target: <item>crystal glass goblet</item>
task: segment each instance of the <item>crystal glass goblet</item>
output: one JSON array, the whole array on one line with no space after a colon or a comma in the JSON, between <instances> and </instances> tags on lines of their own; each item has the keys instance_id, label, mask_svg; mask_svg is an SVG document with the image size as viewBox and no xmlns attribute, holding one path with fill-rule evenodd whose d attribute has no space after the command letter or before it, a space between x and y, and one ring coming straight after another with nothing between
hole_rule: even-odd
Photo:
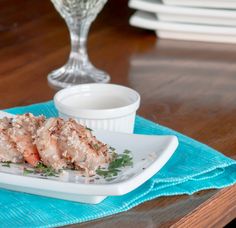
<instances>
[{"instance_id":1,"label":"crystal glass goblet","mask_svg":"<svg viewBox=\"0 0 236 228\"><path fill-rule=\"evenodd\" d=\"M99 12L101 11L107 0L50 0L54 5L56 9L64 19L68 27L70 33L71 45L71 50L68 61L65 65L60 68L53 71L48 75L48 81L51 86L57 89L63 88L71 86L78 84L89 83L105 83L109 82L110 78L108 74L102 71L95 68L90 62L88 57L86 45L88 33L91 24L94 20Z\"/></svg>"}]
</instances>

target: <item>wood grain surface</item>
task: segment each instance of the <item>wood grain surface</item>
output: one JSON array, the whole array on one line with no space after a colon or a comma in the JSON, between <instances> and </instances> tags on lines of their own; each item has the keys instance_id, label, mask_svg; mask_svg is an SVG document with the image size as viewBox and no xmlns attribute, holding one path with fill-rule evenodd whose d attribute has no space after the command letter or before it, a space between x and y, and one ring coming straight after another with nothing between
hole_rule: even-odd
<instances>
[{"instance_id":1,"label":"wood grain surface","mask_svg":"<svg viewBox=\"0 0 236 228\"><path fill-rule=\"evenodd\" d=\"M112 82L132 87L141 94L142 100L138 114L144 117L169 127L209 145L236 160L236 45L213 44L165 40L157 40L154 32L133 28L128 25L128 20L133 11L127 8L127 0L110 0L93 25L89 35L88 48L91 61L98 67L108 72L111 76ZM49 0L0 0L0 108L2 109L14 106L25 105L52 99L55 92L48 86L46 77L48 73L66 62L70 49L68 32L64 22L56 12ZM222 227L236 217L236 185L222 190L203 191L190 196L161 197L136 207L126 212L113 216L71 227L153 227Z\"/></svg>"}]
</instances>

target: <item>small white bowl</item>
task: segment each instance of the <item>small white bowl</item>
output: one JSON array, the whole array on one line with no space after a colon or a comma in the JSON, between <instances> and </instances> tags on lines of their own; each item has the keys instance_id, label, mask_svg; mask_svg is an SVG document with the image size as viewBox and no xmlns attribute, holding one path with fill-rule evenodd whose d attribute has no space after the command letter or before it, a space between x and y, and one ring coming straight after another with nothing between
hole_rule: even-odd
<instances>
[{"instance_id":1,"label":"small white bowl","mask_svg":"<svg viewBox=\"0 0 236 228\"><path fill-rule=\"evenodd\" d=\"M113 84L97 84L84 84L67 88L59 91L54 97L54 102L57 109L60 117L65 118L73 118L77 119L80 123L92 129L101 130L106 130L118 132L133 133L136 112L139 107L140 103L140 95L134 90L127 87L122 86Z\"/></svg>"}]
</instances>

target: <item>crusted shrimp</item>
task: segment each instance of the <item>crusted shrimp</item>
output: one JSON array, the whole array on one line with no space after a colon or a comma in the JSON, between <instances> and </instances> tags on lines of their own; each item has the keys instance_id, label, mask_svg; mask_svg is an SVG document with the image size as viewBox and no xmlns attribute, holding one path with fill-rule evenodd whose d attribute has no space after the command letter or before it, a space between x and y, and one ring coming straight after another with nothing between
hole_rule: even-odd
<instances>
[{"instance_id":1,"label":"crusted shrimp","mask_svg":"<svg viewBox=\"0 0 236 228\"><path fill-rule=\"evenodd\" d=\"M2 119L0 119L0 161L3 162L8 162L19 163L24 161L23 159L23 155L18 151L16 145L11 139L9 135L8 130L9 129L12 127L12 119L6 117Z\"/></svg>"},{"instance_id":2,"label":"crusted shrimp","mask_svg":"<svg viewBox=\"0 0 236 228\"><path fill-rule=\"evenodd\" d=\"M92 135L90 131L81 125L75 120L70 119L62 125L58 142L60 150L63 151L62 155L71 163L73 163L77 169L81 169L85 171L89 175L93 175L96 169L100 166L110 161L110 154L108 153L108 149L107 145L100 142Z\"/></svg>"},{"instance_id":3,"label":"crusted shrimp","mask_svg":"<svg viewBox=\"0 0 236 228\"><path fill-rule=\"evenodd\" d=\"M98 167L108 163L111 161L111 156L108 146L95 138L92 134L90 130L81 125L75 120L72 119L66 120L59 118L51 118L46 120L44 116L36 117L30 114L16 116L14 119L10 118L6 118L0 119L0 161L8 161L16 163L23 162L25 161L34 167L41 162L47 167L51 167L57 171L64 168L74 167L76 169L84 171L88 175L93 175Z\"/></svg>"},{"instance_id":4,"label":"crusted shrimp","mask_svg":"<svg viewBox=\"0 0 236 228\"><path fill-rule=\"evenodd\" d=\"M55 170L59 170L67 166L66 160L62 157L62 153L59 148L58 145L58 139L60 131L60 129L64 121L62 119L58 118L51 118L47 120L46 120L44 124L37 130L37 135L35 139L35 143L40 155L42 161L44 165L54 168Z\"/></svg>"},{"instance_id":5,"label":"crusted shrimp","mask_svg":"<svg viewBox=\"0 0 236 228\"><path fill-rule=\"evenodd\" d=\"M41 117L36 117L31 114L23 114L25 115L20 115L15 118L12 122L12 128L9 128L8 132L12 141L16 144L17 150L22 154L24 158L30 165L35 166L39 163L40 159L38 151L35 145L34 144L34 139L37 129L41 126L45 119L44 117L40 116Z\"/></svg>"}]
</instances>

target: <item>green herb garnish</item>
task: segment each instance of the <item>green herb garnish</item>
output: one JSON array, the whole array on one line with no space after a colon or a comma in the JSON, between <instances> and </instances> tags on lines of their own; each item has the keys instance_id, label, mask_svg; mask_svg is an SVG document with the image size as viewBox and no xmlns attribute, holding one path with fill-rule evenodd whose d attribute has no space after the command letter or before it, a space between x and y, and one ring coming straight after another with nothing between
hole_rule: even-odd
<instances>
[{"instance_id":1,"label":"green herb garnish","mask_svg":"<svg viewBox=\"0 0 236 228\"><path fill-rule=\"evenodd\" d=\"M24 169L23 174L24 175L26 175L31 174L36 172L34 170Z\"/></svg>"},{"instance_id":2,"label":"green herb garnish","mask_svg":"<svg viewBox=\"0 0 236 228\"><path fill-rule=\"evenodd\" d=\"M130 155L126 154L120 154L116 156L118 157L109 164L109 168L107 169L113 169L120 168L128 166L132 166L133 165L132 158Z\"/></svg>"},{"instance_id":3,"label":"green herb garnish","mask_svg":"<svg viewBox=\"0 0 236 228\"><path fill-rule=\"evenodd\" d=\"M112 170L108 168L108 170L103 170L99 168L96 170L97 175L102 176L105 178L111 178L118 175L118 172L121 170L116 169L112 169Z\"/></svg>"},{"instance_id":4,"label":"green herb garnish","mask_svg":"<svg viewBox=\"0 0 236 228\"><path fill-rule=\"evenodd\" d=\"M6 167L10 168L10 166L11 162L9 161L5 161L7 162L1 162L3 163L2 166L2 167Z\"/></svg>"},{"instance_id":5,"label":"green herb garnish","mask_svg":"<svg viewBox=\"0 0 236 228\"><path fill-rule=\"evenodd\" d=\"M52 167L48 167L44 165L44 164L40 162L33 170L29 169L26 169L25 167L23 174L26 175L34 173L35 174L42 174L44 176L58 176L58 172L55 171Z\"/></svg>"},{"instance_id":6,"label":"green herb garnish","mask_svg":"<svg viewBox=\"0 0 236 228\"><path fill-rule=\"evenodd\" d=\"M97 175L102 176L109 181L114 179L113 177L117 176L120 171L121 171L120 168L122 168L133 165L132 157L130 155L131 151L125 150L123 154L118 154L114 152L115 150L115 148L112 152L112 160L107 169L105 171L104 168L98 168L96 171Z\"/></svg>"},{"instance_id":7,"label":"green herb garnish","mask_svg":"<svg viewBox=\"0 0 236 228\"><path fill-rule=\"evenodd\" d=\"M131 152L131 151L126 149L124 152L126 154L130 154Z\"/></svg>"},{"instance_id":8,"label":"green herb garnish","mask_svg":"<svg viewBox=\"0 0 236 228\"><path fill-rule=\"evenodd\" d=\"M111 151L115 151L115 148L110 146L111 147L109 147Z\"/></svg>"},{"instance_id":9,"label":"green herb garnish","mask_svg":"<svg viewBox=\"0 0 236 228\"><path fill-rule=\"evenodd\" d=\"M44 164L40 162L35 168L37 173L41 173L45 176L57 176L58 174L59 173L55 171L52 167L48 167L44 165Z\"/></svg>"},{"instance_id":10,"label":"green herb garnish","mask_svg":"<svg viewBox=\"0 0 236 228\"><path fill-rule=\"evenodd\" d=\"M87 130L92 131L94 131L90 128L86 127Z\"/></svg>"}]
</instances>

